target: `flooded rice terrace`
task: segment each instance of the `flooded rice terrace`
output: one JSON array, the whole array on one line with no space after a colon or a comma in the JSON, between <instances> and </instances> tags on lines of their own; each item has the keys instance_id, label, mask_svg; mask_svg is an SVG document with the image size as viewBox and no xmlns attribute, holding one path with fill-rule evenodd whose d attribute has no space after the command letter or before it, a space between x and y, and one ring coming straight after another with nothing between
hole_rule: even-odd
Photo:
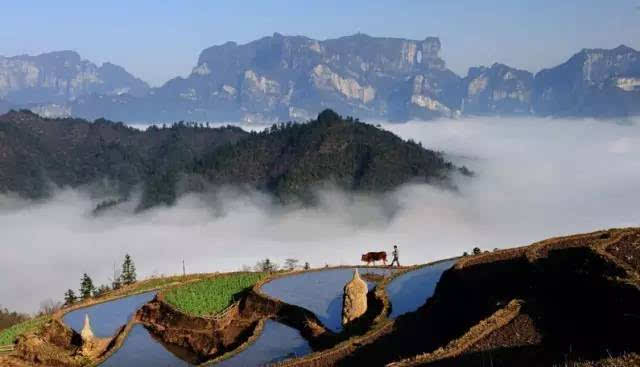
<instances>
[{"instance_id":1,"label":"flooded rice terrace","mask_svg":"<svg viewBox=\"0 0 640 367\"><path fill-rule=\"evenodd\" d=\"M389 317L395 318L405 313L415 311L426 302L426 300L432 296L436 286L443 273L454 265L457 260L449 260L422 267L416 270L400 275L389 284L386 289L391 305L391 312Z\"/></svg>"},{"instance_id":2,"label":"flooded rice terrace","mask_svg":"<svg viewBox=\"0 0 640 367\"><path fill-rule=\"evenodd\" d=\"M63 322L73 329L78 332L82 331L85 315L89 315L92 330L95 336L100 337L110 337L114 335L117 330L128 322L138 309L155 297L156 292L149 292L141 294L135 295L106 302L83 308L67 313L63 318Z\"/></svg>"},{"instance_id":3,"label":"flooded rice terrace","mask_svg":"<svg viewBox=\"0 0 640 367\"><path fill-rule=\"evenodd\" d=\"M258 339L245 350L230 358L215 364L215 366L232 367L244 367L259 366L280 361L289 358L304 356L312 351L307 340L303 338L297 330L277 322L271 320L267 320L264 329Z\"/></svg>"},{"instance_id":4,"label":"flooded rice terrace","mask_svg":"<svg viewBox=\"0 0 640 367\"><path fill-rule=\"evenodd\" d=\"M355 268L342 268L308 272L278 278L262 286L262 291L266 294L287 303L299 306L312 311L325 326L333 331L338 332L342 330L341 322L343 289L346 283L352 279ZM383 275L389 274L394 270L379 268L358 268L361 275L368 273ZM370 291L373 287L374 283L366 281Z\"/></svg>"},{"instance_id":5,"label":"flooded rice terrace","mask_svg":"<svg viewBox=\"0 0 640 367\"><path fill-rule=\"evenodd\" d=\"M262 290L265 294L291 304L306 308L314 313L329 329L339 333L342 329L341 320L343 290L345 285L353 276L355 268L366 280L368 274L389 276L396 270L387 268L358 268L354 267L306 272L277 278L263 285ZM229 358L213 364L217 366L259 366L309 354L312 350L307 340L303 338L298 330L272 320L266 320L264 328L256 340L244 350ZM141 325L134 325L121 348L105 361L101 366L189 366L193 360L179 348L168 346L158 341ZM63 317L63 321L78 332L82 329L85 315L89 315L94 334L99 337L110 337L122 326L126 324L140 307L154 298L156 292L149 292L90 306L70 312ZM456 261L452 260L426 266L399 276L386 287L392 307L390 317L394 318L404 313L416 310L433 294L435 287L443 272L451 267ZM374 281L366 281L370 291L375 285Z\"/></svg>"},{"instance_id":6,"label":"flooded rice terrace","mask_svg":"<svg viewBox=\"0 0 640 367\"><path fill-rule=\"evenodd\" d=\"M122 347L103 363L99 366L110 367L114 367L133 366L138 367L191 366L192 364L182 360L166 349L164 345L154 339L144 326L138 324L133 327L124 343Z\"/></svg>"}]
</instances>

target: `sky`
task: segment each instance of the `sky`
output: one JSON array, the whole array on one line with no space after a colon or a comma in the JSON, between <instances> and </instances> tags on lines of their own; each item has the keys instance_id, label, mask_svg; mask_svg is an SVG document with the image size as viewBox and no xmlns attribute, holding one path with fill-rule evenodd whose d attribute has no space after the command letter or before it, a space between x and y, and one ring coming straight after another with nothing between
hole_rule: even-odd
<instances>
[{"instance_id":1,"label":"sky","mask_svg":"<svg viewBox=\"0 0 640 367\"><path fill-rule=\"evenodd\" d=\"M443 45L442 55L450 68L463 76L470 66L487 65L499 62L535 72L543 68L555 66L583 48L611 48L623 44L640 50L640 0L546 0L524 1L502 0L398 0L391 2L383 0L327 0L321 1L275 0L263 1L159 0L61 1L4 1L0 15L0 55L36 54L58 50L75 50L85 58L98 63L108 61L121 66L156 87L176 76L187 76L196 64L199 53L205 48L228 41L244 43L278 32L287 35L303 35L318 39L334 38L360 32L375 36L388 36L415 39L437 36L441 38Z\"/></svg>"}]
</instances>

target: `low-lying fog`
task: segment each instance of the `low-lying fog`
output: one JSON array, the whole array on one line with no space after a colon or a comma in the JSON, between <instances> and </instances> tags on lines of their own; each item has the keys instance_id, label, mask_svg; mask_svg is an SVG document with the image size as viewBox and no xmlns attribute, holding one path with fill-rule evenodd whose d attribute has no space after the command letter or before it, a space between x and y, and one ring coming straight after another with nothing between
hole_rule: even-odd
<instances>
[{"instance_id":1,"label":"low-lying fog","mask_svg":"<svg viewBox=\"0 0 640 367\"><path fill-rule=\"evenodd\" d=\"M80 191L62 190L51 200L41 203L27 203L14 197L0 197L0 215L2 250L0 261L0 304L15 310L35 311L42 300L49 298L60 300L67 288L78 289L82 273L87 272L98 284L108 282L115 264L119 267L125 253L132 254L140 278L156 275L181 273L183 258L188 272L207 272L237 270L267 257L281 264L290 257L309 262L313 267L359 263L361 253L376 250L390 251L394 243L399 244L402 264L414 264L459 255L475 246L485 249L523 245L552 236L612 227L637 226L640 221L640 124L584 120L511 119L480 118L454 121L420 122L383 126L403 137L421 141L425 147L444 151L456 163L466 165L477 174L472 178L458 178L459 192L443 191L427 185L407 185L389 194L374 198L326 190L320 192L321 206L311 209L274 207L262 194L240 195L229 190L198 196L184 196L174 207L154 209L136 216L123 207L98 218L89 215L96 202Z\"/></svg>"}]
</instances>

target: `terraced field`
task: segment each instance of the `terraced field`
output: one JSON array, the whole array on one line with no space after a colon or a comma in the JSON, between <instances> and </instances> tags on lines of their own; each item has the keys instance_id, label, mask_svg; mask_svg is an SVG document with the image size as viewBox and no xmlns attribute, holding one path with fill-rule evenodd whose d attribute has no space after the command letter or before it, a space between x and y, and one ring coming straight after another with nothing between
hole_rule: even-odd
<instances>
[{"instance_id":1,"label":"terraced field","mask_svg":"<svg viewBox=\"0 0 640 367\"><path fill-rule=\"evenodd\" d=\"M38 329L45 323L50 319L47 315L29 320L23 322L12 326L4 330L0 331L0 346L5 346L13 343L18 335L21 335L25 333L32 332Z\"/></svg>"},{"instance_id":2,"label":"terraced field","mask_svg":"<svg viewBox=\"0 0 640 367\"><path fill-rule=\"evenodd\" d=\"M241 292L249 288L259 281L264 278L267 274L263 273L239 273L209 278L182 286L174 288L165 293L165 300L170 304L179 310L188 314L200 316L214 315L224 310L232 304Z\"/></svg>"},{"instance_id":3,"label":"terraced field","mask_svg":"<svg viewBox=\"0 0 640 367\"><path fill-rule=\"evenodd\" d=\"M102 364L103 367L118 367L127 366L146 367L169 366L175 367L188 366L193 365L179 358L167 349L164 345L153 339L149 332L141 325L135 325L130 332L124 345Z\"/></svg>"},{"instance_id":4,"label":"terraced field","mask_svg":"<svg viewBox=\"0 0 640 367\"><path fill-rule=\"evenodd\" d=\"M450 260L423 267L413 271L408 272L397 277L386 287L387 294L391 303L391 312L389 317L394 318L406 313L414 311L424 304L433 294L437 284L444 271L454 266L455 260Z\"/></svg>"},{"instance_id":5,"label":"terraced field","mask_svg":"<svg viewBox=\"0 0 640 367\"><path fill-rule=\"evenodd\" d=\"M128 323L138 309L143 305L155 297L156 292L148 292L98 304L88 307L75 310L64 315L63 322L76 331L81 332L86 314L89 316L93 333L98 337L111 337L119 328Z\"/></svg>"},{"instance_id":6,"label":"terraced field","mask_svg":"<svg viewBox=\"0 0 640 367\"><path fill-rule=\"evenodd\" d=\"M281 361L288 358L303 356L311 352L311 348L308 343L297 330L277 322L268 319L261 334L255 342L251 344L248 348L230 358L214 364L217 367L256 366L260 366Z\"/></svg>"},{"instance_id":7,"label":"terraced field","mask_svg":"<svg viewBox=\"0 0 640 367\"><path fill-rule=\"evenodd\" d=\"M336 332L342 330L341 320L343 287L352 278L355 268L339 268L318 271L306 272L274 279L262 286L261 290L269 296L290 304L296 305L312 311L326 327ZM384 268L359 268L359 272L366 279L366 274L391 275L393 270ZM373 282L367 281L370 290L375 286Z\"/></svg>"}]
</instances>

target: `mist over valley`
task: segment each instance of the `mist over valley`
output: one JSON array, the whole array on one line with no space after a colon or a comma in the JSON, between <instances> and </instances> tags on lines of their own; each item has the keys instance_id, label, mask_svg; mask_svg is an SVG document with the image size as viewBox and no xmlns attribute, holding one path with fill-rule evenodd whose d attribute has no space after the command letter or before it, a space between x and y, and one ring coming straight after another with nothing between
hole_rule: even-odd
<instances>
[{"instance_id":1,"label":"mist over valley","mask_svg":"<svg viewBox=\"0 0 640 367\"><path fill-rule=\"evenodd\" d=\"M475 118L461 120L413 121L403 124L381 124L382 128L434 150L444 152L444 158L475 172L471 178L457 173L452 177L456 190L426 184L408 183L385 193L354 193L326 184L314 188L315 205L310 206L297 203L282 204L268 193L229 186L212 186L203 192L182 195L172 206L160 205L142 212L136 211L141 192L134 193L130 201L108 209L97 217L91 213L102 198L88 187L56 189L49 199L25 200L14 194L4 194L0 202L0 214L3 225L3 243L7 244L2 261L3 273L16 275L0 283L3 305L15 309L35 311L43 299L58 299L67 288L74 287L83 271L89 273L97 283L107 283L126 252L135 259L141 277L181 273L184 258L188 272L233 271L268 257L281 265L287 257L309 262L313 267L357 263L361 253L372 250L390 250L391 244L399 243L403 264L413 264L460 255L476 246L486 250L523 245L552 236L602 228L633 226L639 221L640 173L639 151L640 127L636 122L523 118ZM29 289L11 279L29 279Z\"/></svg>"}]
</instances>

